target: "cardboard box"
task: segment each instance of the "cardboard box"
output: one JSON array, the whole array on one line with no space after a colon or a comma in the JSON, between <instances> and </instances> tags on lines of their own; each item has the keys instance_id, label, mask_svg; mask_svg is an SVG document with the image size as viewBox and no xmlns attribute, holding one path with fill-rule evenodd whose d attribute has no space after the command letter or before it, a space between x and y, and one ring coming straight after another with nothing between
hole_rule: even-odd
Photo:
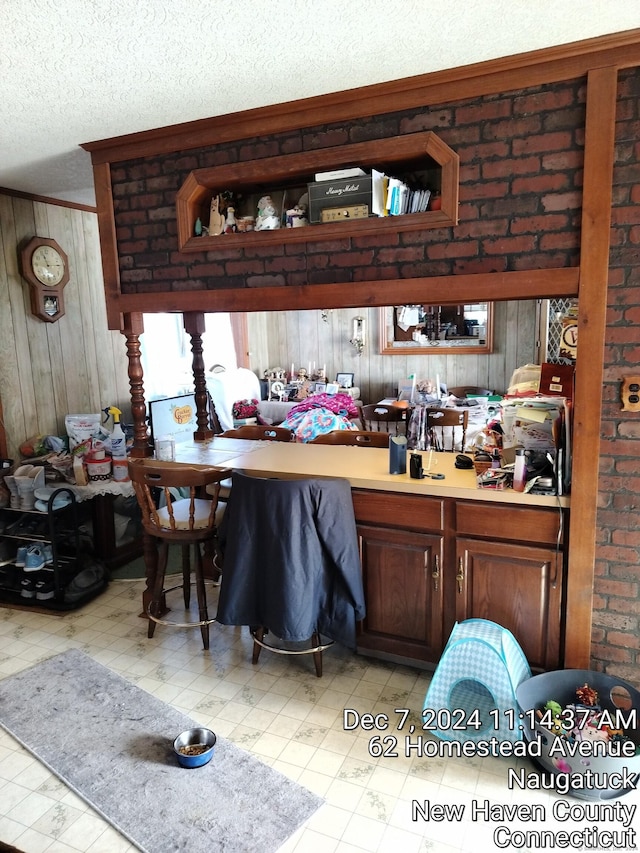
<instances>
[{"instance_id":1,"label":"cardboard box","mask_svg":"<svg viewBox=\"0 0 640 853\"><path fill-rule=\"evenodd\" d=\"M356 205L366 205L370 215L372 203L372 178L369 174L364 176L330 181L308 183L309 203L309 220L312 224L321 222L321 211L328 208L352 207Z\"/></svg>"}]
</instances>

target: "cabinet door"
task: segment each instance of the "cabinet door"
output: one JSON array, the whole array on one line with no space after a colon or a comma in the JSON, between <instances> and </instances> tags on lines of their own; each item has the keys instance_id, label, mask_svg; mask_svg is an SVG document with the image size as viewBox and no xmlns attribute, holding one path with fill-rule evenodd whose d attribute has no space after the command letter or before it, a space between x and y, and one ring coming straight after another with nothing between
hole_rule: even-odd
<instances>
[{"instance_id":1,"label":"cabinet door","mask_svg":"<svg viewBox=\"0 0 640 853\"><path fill-rule=\"evenodd\" d=\"M424 661L437 662L443 647L442 576L443 554L443 537L436 535L358 525L367 612L358 641L360 647Z\"/></svg>"},{"instance_id":2,"label":"cabinet door","mask_svg":"<svg viewBox=\"0 0 640 853\"><path fill-rule=\"evenodd\" d=\"M522 648L532 669L553 669L561 666L560 638L561 634L562 572L563 555L551 547L518 545L498 542L485 542L460 537L457 541L455 588L456 619L481 618L493 621L511 631Z\"/></svg>"}]
</instances>

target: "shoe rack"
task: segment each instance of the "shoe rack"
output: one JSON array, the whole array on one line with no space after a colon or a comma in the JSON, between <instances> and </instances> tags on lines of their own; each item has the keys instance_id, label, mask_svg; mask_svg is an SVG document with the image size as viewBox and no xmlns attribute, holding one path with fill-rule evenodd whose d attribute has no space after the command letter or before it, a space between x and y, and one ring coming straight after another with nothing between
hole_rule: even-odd
<instances>
[{"instance_id":1,"label":"shoe rack","mask_svg":"<svg viewBox=\"0 0 640 853\"><path fill-rule=\"evenodd\" d=\"M46 511L34 509L27 510L9 507L0 508L0 606L19 606L58 610L68 610L78 606L79 601L65 602L65 589L81 569L79 562L79 529L76 496L70 488L62 487L52 492L48 498ZM19 549L33 546L46 562L40 567L38 556L32 555L31 566L24 566L18 558Z\"/></svg>"}]
</instances>

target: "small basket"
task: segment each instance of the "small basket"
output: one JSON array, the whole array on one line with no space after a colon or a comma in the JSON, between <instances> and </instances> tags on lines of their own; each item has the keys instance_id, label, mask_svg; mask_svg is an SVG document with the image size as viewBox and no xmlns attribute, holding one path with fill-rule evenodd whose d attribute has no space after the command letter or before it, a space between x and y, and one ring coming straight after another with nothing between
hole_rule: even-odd
<instances>
[{"instance_id":1,"label":"small basket","mask_svg":"<svg viewBox=\"0 0 640 853\"><path fill-rule=\"evenodd\" d=\"M474 460L474 468L477 477L486 471L491 468L492 464L491 460Z\"/></svg>"}]
</instances>

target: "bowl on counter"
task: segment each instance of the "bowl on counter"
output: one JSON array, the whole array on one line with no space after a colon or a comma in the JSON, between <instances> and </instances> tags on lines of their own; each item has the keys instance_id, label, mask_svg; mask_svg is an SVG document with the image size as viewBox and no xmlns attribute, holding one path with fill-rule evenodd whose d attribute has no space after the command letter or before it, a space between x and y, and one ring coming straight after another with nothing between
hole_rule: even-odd
<instances>
[{"instance_id":1,"label":"bowl on counter","mask_svg":"<svg viewBox=\"0 0 640 853\"><path fill-rule=\"evenodd\" d=\"M173 749L178 761L181 766L188 768L200 767L207 764L211 760L217 738L214 732L206 728L197 727L185 731L176 737L173 743Z\"/></svg>"}]
</instances>

